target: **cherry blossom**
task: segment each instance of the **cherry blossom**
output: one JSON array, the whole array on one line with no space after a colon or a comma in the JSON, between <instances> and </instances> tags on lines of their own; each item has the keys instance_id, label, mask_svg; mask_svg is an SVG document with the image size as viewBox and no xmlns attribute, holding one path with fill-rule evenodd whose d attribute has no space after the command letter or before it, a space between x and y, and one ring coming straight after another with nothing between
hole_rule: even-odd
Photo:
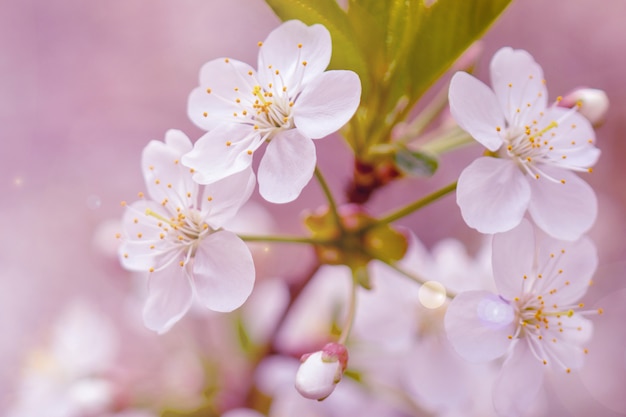
<instances>
[{"instance_id":1,"label":"cherry blossom","mask_svg":"<svg viewBox=\"0 0 626 417\"><path fill-rule=\"evenodd\" d=\"M578 88L564 96L562 100L558 103L562 107L570 107L579 106L579 112L589 120L594 126L602 124L604 121L610 105L608 97L605 91L599 89L587 88Z\"/></svg>"},{"instance_id":2,"label":"cherry blossom","mask_svg":"<svg viewBox=\"0 0 626 417\"><path fill-rule=\"evenodd\" d=\"M448 340L444 327L444 316L449 304L446 294L468 290L485 290L494 288L490 262L491 247L485 243L475 256L470 256L462 243L454 239L446 239L436 243L430 251L412 234L406 257L399 263L404 271L409 271L427 281L425 285L420 286L382 263L374 262L371 266L374 289L360 294L353 338L356 342L351 347L351 363L363 376L366 381L371 380L404 390L423 408L433 415L494 416L490 390L485 390L485 385L490 386L496 376L495 367L490 364L473 364L466 361L457 354Z\"/></svg>"},{"instance_id":3,"label":"cherry blossom","mask_svg":"<svg viewBox=\"0 0 626 417\"><path fill-rule=\"evenodd\" d=\"M192 180L194 170L183 166L180 162L181 156L192 148L191 142L183 132L171 130L166 133L165 142L151 141L142 152L142 167L147 189L147 198L140 192L140 200L127 207L123 219L123 241L119 250L121 262L128 270L149 272L148 295L143 309L144 322L147 327L160 333L165 332L187 312L195 295L204 306L211 310L223 312L231 311L240 306L251 293L255 277L254 264L248 247L237 235L222 228L248 199L254 187L254 178L248 170L202 188Z\"/></svg>"},{"instance_id":4,"label":"cherry blossom","mask_svg":"<svg viewBox=\"0 0 626 417\"><path fill-rule=\"evenodd\" d=\"M581 367L587 350L584 345L590 340L593 323L584 316L601 312L601 310L584 310L584 305L578 301L585 294L598 262L595 246L586 237L574 242L556 240L536 229L525 219L519 226L508 232L495 235L493 239L493 272L499 294L486 291L467 291L456 296L449 305L444 321L449 340L457 352L466 359L473 362L488 361L502 356L506 357L493 388L494 405L498 414L505 416L521 416L541 389L545 365L568 373Z\"/></svg>"},{"instance_id":5,"label":"cherry blossom","mask_svg":"<svg viewBox=\"0 0 626 417\"><path fill-rule=\"evenodd\" d=\"M458 181L457 200L466 224L483 233L495 233L510 230L519 224L527 211L537 225L556 239L576 240L593 225L597 214L597 200L591 187L572 172L590 172L601 152L594 146L595 134L589 121L578 112L578 106L569 109L558 106L559 98L553 105L549 105L542 69L526 51L507 48L499 49L491 61L491 88L465 72L457 72L452 79L449 92L450 110L458 125L494 154L474 160L461 174Z\"/></svg>"},{"instance_id":6,"label":"cherry blossom","mask_svg":"<svg viewBox=\"0 0 626 417\"><path fill-rule=\"evenodd\" d=\"M340 381L347 366L348 358L348 351L344 345L337 343L328 343L319 351L304 355L301 359L301 364L296 375L295 385L297 390L303 397L311 399L323 400L327 397L334 391L335 387Z\"/></svg>"},{"instance_id":7,"label":"cherry blossom","mask_svg":"<svg viewBox=\"0 0 626 417\"><path fill-rule=\"evenodd\" d=\"M35 348L28 352L21 379L17 385L15 400L5 415L12 417L28 417L41 414L44 409L47 417L76 417L101 413L112 407L116 399L116 391L114 383L107 377L107 373L112 369L119 349L119 336L112 322L107 317L84 300L74 300L64 310L52 326L50 343Z\"/></svg>"},{"instance_id":8,"label":"cherry blossom","mask_svg":"<svg viewBox=\"0 0 626 417\"><path fill-rule=\"evenodd\" d=\"M316 151L312 139L319 139L334 133L350 120L359 105L361 89L359 77L352 71L324 71L330 62L331 52L331 38L327 29L318 24L309 27L299 21L292 20L284 23L269 34L265 42L259 42L258 71L243 62L228 58L217 59L204 64L200 74L200 85L189 96L188 113L192 121L208 132L197 141L192 151L182 158L184 164L195 169L194 179L203 184L209 184L250 167L253 155L263 143L269 142L258 169L259 192L266 200L275 203L284 203L296 199L313 174L316 162Z\"/></svg>"}]
</instances>

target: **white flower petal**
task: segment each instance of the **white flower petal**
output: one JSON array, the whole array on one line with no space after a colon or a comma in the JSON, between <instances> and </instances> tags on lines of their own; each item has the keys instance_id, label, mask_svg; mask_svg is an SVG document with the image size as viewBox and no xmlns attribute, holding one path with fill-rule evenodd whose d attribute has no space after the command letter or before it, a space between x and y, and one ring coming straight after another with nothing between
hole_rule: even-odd
<instances>
[{"instance_id":1,"label":"white flower petal","mask_svg":"<svg viewBox=\"0 0 626 417\"><path fill-rule=\"evenodd\" d=\"M489 150L496 151L502 145L503 141L497 129L499 127L504 133L505 125L505 118L494 92L486 85L466 72L457 72L451 79L449 91L449 101L451 113L458 125Z\"/></svg>"},{"instance_id":2,"label":"white flower petal","mask_svg":"<svg viewBox=\"0 0 626 417\"><path fill-rule=\"evenodd\" d=\"M467 364L453 349L443 337L426 337L415 344L408 357L408 363L401 371L405 376L411 388L419 397L427 407L440 410L454 408L462 406L464 401L468 401L470 394L467 385L470 381L467 369Z\"/></svg>"},{"instance_id":3,"label":"white flower petal","mask_svg":"<svg viewBox=\"0 0 626 417\"><path fill-rule=\"evenodd\" d=\"M187 269L181 267L176 263L172 263L168 268L150 274L148 286L148 295L144 305L143 312L144 324L150 329L156 331L161 334L169 330L188 310L191 305L193 298L193 293Z\"/></svg>"},{"instance_id":4,"label":"white flower petal","mask_svg":"<svg viewBox=\"0 0 626 417\"><path fill-rule=\"evenodd\" d=\"M551 340L556 340L556 342L549 342L547 347L553 358L557 357L564 372L568 369L575 370L582 368L586 356L584 347L591 339L593 332L593 322L577 314L570 317L564 315L558 319L562 322L563 332L557 332L556 328L552 331L553 335ZM557 365L557 361L552 360L552 365ZM549 363L552 358L548 358Z\"/></svg>"},{"instance_id":5,"label":"white flower petal","mask_svg":"<svg viewBox=\"0 0 626 417\"><path fill-rule=\"evenodd\" d=\"M585 169L594 166L600 155L600 150L594 146L595 138L595 133L589 121L579 113L571 110L558 107L553 107L545 111L543 118L546 125L553 121L557 123L557 126L549 130L549 145L555 149L550 154L555 165L567 168L572 167Z\"/></svg>"},{"instance_id":6,"label":"white flower petal","mask_svg":"<svg viewBox=\"0 0 626 417\"><path fill-rule=\"evenodd\" d=\"M535 284L536 290L549 295L551 290L556 290L550 300L549 304L557 304L563 306L572 304L578 301L587 291L589 284L598 265L598 257L596 248L592 241L585 236L574 242L559 241L544 234L540 236L537 252L537 258L538 272L546 278Z\"/></svg>"},{"instance_id":7,"label":"white flower petal","mask_svg":"<svg viewBox=\"0 0 626 417\"><path fill-rule=\"evenodd\" d=\"M166 132L164 140L165 145L173 152L179 155L181 155L188 152L192 149L193 145L191 141L185 133L179 130L175 129L171 129Z\"/></svg>"},{"instance_id":8,"label":"white flower petal","mask_svg":"<svg viewBox=\"0 0 626 417\"><path fill-rule=\"evenodd\" d=\"M544 178L529 181L532 191L532 195L528 210L535 223L544 231L555 238L565 240L576 240L590 229L597 217L597 199L592 188L575 174L565 170L550 170L546 167L544 171L555 178L565 180L564 184L552 182Z\"/></svg>"},{"instance_id":9,"label":"white flower petal","mask_svg":"<svg viewBox=\"0 0 626 417\"><path fill-rule=\"evenodd\" d=\"M500 372L494 384L493 397L495 410L499 416L514 417L521 417L526 416L530 405L534 403L537 396L542 387L543 379L544 366L532 353L525 340L519 340L515 345L513 350L504 363Z\"/></svg>"},{"instance_id":10,"label":"white flower petal","mask_svg":"<svg viewBox=\"0 0 626 417\"><path fill-rule=\"evenodd\" d=\"M200 86L194 89L191 93L188 100L188 116L196 125L205 130L211 130L226 121L235 121L233 115L242 111L241 103L237 103L237 99L244 103L249 101L251 92L256 84L254 69L247 64L233 59L219 58L206 63L202 68L200 74Z\"/></svg>"},{"instance_id":11,"label":"white flower petal","mask_svg":"<svg viewBox=\"0 0 626 417\"><path fill-rule=\"evenodd\" d=\"M185 166L194 170L193 179L201 184L209 184L247 169L252 164L252 154L262 143L260 137L250 126L237 124L224 124L219 126L202 136L195 144L193 150L182 156L182 162Z\"/></svg>"},{"instance_id":12,"label":"white flower petal","mask_svg":"<svg viewBox=\"0 0 626 417\"><path fill-rule=\"evenodd\" d=\"M285 83L278 88L285 86L291 91L299 85L304 85L324 71L330 62L332 50L332 44L330 34L324 26L318 24L310 26L296 20L292 20L283 23L269 34L260 49L258 60L259 78L264 87L270 83ZM276 77L275 73L277 69L280 73L281 77Z\"/></svg>"},{"instance_id":13,"label":"white flower petal","mask_svg":"<svg viewBox=\"0 0 626 417\"><path fill-rule=\"evenodd\" d=\"M194 260L193 271L196 292L200 301L208 308L214 311L229 312L241 306L251 293L255 279L255 268L249 249L241 239L233 233L222 230L207 236L198 247Z\"/></svg>"},{"instance_id":14,"label":"white flower petal","mask_svg":"<svg viewBox=\"0 0 626 417\"><path fill-rule=\"evenodd\" d=\"M259 192L265 200L275 203L285 203L295 200L310 180L313 174L316 162L316 153L314 144L312 140L303 136L296 130L288 130L273 138L267 147L258 169Z\"/></svg>"},{"instance_id":15,"label":"white flower petal","mask_svg":"<svg viewBox=\"0 0 626 417\"><path fill-rule=\"evenodd\" d=\"M170 217L162 205L146 200L141 200L134 203L126 209L122 220L123 230L123 239L118 251L122 265L129 270L138 271L147 271L151 268L158 270L169 264L180 254L183 249L172 245L170 240L166 238L161 239L162 229L157 226L158 219L152 216L147 215L145 211L149 210L163 217Z\"/></svg>"},{"instance_id":16,"label":"white flower petal","mask_svg":"<svg viewBox=\"0 0 626 417\"><path fill-rule=\"evenodd\" d=\"M247 202L251 195L256 184L256 179L251 167L242 171L231 175L219 181L206 185L202 197L201 204L203 215L213 228L217 228L222 227L226 222L234 217L242 206Z\"/></svg>"},{"instance_id":17,"label":"white flower petal","mask_svg":"<svg viewBox=\"0 0 626 417\"><path fill-rule=\"evenodd\" d=\"M512 343L509 337L515 333L515 313L513 307L503 299L487 291L467 291L459 294L453 299L448 307L444 320L445 328L450 342L459 355L469 361L475 362L488 361L503 355Z\"/></svg>"},{"instance_id":18,"label":"white flower petal","mask_svg":"<svg viewBox=\"0 0 626 417\"><path fill-rule=\"evenodd\" d=\"M176 130L171 130L166 133L165 142L151 140L143 150L141 163L148 194L152 200L160 202L166 199L176 206L187 207L190 201L187 195L197 198L197 185L193 181L188 169L182 166L180 162L181 156L192 149L192 143L183 132Z\"/></svg>"},{"instance_id":19,"label":"white flower petal","mask_svg":"<svg viewBox=\"0 0 626 417\"><path fill-rule=\"evenodd\" d=\"M457 187L457 203L460 207L463 218L469 226L476 229L482 233L496 233L506 231L511 229L519 224L528 206L530 198L530 188L524 175L512 161L488 157L481 157L472 162L460 175Z\"/></svg>"},{"instance_id":20,"label":"white flower petal","mask_svg":"<svg viewBox=\"0 0 626 417\"><path fill-rule=\"evenodd\" d=\"M165 240L161 240L149 242L142 242L135 240L126 240L122 242L119 250L120 256L120 260L124 268L132 271L147 272L152 269L156 271L163 269L172 263L183 254L184 248L179 248Z\"/></svg>"},{"instance_id":21,"label":"white flower petal","mask_svg":"<svg viewBox=\"0 0 626 417\"><path fill-rule=\"evenodd\" d=\"M312 80L304 89L296 101L293 109L294 121L297 128L303 135L315 139L321 138L337 131L351 119L359 105L361 93L361 84L358 75L351 71L327 71Z\"/></svg>"},{"instance_id":22,"label":"white flower petal","mask_svg":"<svg viewBox=\"0 0 626 417\"><path fill-rule=\"evenodd\" d=\"M517 227L507 232L494 235L493 242L492 262L493 268L494 278L498 292L510 301L520 294L524 284L525 278L534 278L533 273L533 255L535 252L535 236L532 224L524 219Z\"/></svg>"},{"instance_id":23,"label":"white flower petal","mask_svg":"<svg viewBox=\"0 0 626 417\"><path fill-rule=\"evenodd\" d=\"M506 116L509 123L514 126L532 125L532 121L538 119L541 113L546 109L548 96L542 69L528 52L521 50L515 50L506 46L495 53L490 64L491 82L494 92L500 103L501 108Z\"/></svg>"}]
</instances>

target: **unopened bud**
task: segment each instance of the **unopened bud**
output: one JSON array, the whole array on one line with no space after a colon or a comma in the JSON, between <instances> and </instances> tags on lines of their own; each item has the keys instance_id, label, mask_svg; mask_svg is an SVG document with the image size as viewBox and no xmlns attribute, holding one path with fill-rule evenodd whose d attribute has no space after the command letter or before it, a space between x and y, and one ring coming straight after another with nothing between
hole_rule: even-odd
<instances>
[{"instance_id":1,"label":"unopened bud","mask_svg":"<svg viewBox=\"0 0 626 417\"><path fill-rule=\"evenodd\" d=\"M347 365L348 357L348 352L344 345L336 343L329 343L323 347L321 351L303 355L301 359L301 364L296 375L295 386L299 393L306 398L321 401L330 395L334 390L336 385L341 379Z\"/></svg>"},{"instance_id":2,"label":"unopened bud","mask_svg":"<svg viewBox=\"0 0 626 417\"><path fill-rule=\"evenodd\" d=\"M604 120L609 107L609 101L605 92L599 89L585 88L580 88L568 93L560 102L558 106L572 108L570 107L579 106L579 112L589 120L594 125L600 125Z\"/></svg>"}]
</instances>

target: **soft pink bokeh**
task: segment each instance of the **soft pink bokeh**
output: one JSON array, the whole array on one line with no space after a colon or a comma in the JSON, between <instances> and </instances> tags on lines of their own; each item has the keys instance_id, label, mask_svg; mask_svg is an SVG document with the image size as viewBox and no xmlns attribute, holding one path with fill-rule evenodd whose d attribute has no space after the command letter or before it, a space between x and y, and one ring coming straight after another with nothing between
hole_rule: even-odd
<instances>
[{"instance_id":1,"label":"soft pink bokeh","mask_svg":"<svg viewBox=\"0 0 626 417\"><path fill-rule=\"evenodd\" d=\"M0 8L0 257L0 411L8 400L14 374L19 369L23 350L44 339L42 330L71 299L84 295L117 320L129 320L122 313L132 286L130 275L121 269L111 251L116 224L107 222L121 217L120 200L132 201L143 187L139 164L141 150L150 139L162 139L166 129L179 128L195 139L201 134L186 117L187 94L196 86L200 65L211 59L226 55L256 65L257 42L280 22L262 0L177 0L53 1L7 0ZM626 266L626 164L621 160L626 153L626 91L623 80L626 69L626 34L622 19L626 14L626 1L554 0L521 0L510 7L485 38L483 55L475 74L486 81L489 57L502 46L527 49L543 67L552 99L582 85L607 90L611 105L606 123L597 131L598 147L604 152L593 174L584 176L600 196L600 217L591 234L599 249L601 266L587 304L602 303L607 319L599 318L595 340L590 350L589 369L568 379L557 376L552 393L563 401L555 401L550 415L578 417L596 415L611 417L626 414L623 396L626 371L626 335L623 312ZM379 214L449 182L482 150L477 146L445 157L434 182L400 181L374 196L368 207ZM401 222L412 227L427 246L446 236L457 236L468 242L479 242L479 235L464 225L453 198L449 197ZM320 169L330 178L331 187L339 194L353 171L346 146L334 137L317 142ZM310 183L299 201L271 208L282 231L300 233L300 210L324 204L318 185ZM301 249L289 249L290 256L277 257L272 249L264 261L263 274L291 277L302 270ZM156 344L162 339L142 334ZM299 259L299 265L278 260Z\"/></svg>"}]
</instances>

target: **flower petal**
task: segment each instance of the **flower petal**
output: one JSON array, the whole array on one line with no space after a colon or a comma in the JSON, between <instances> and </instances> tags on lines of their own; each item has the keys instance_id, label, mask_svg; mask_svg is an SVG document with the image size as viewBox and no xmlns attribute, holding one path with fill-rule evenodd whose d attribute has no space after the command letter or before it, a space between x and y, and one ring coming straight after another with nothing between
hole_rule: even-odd
<instances>
[{"instance_id":1,"label":"flower petal","mask_svg":"<svg viewBox=\"0 0 626 417\"><path fill-rule=\"evenodd\" d=\"M506 352L511 343L509 336L513 335L515 330L515 313L513 307L503 299L487 291L467 291L459 294L453 299L448 307L444 320L445 327L449 340L457 353L467 360L474 362L488 361L501 356Z\"/></svg>"},{"instance_id":2,"label":"flower petal","mask_svg":"<svg viewBox=\"0 0 626 417\"><path fill-rule=\"evenodd\" d=\"M467 369L467 363L457 354L444 337L424 337L414 345L407 358L411 365L403 367L402 372L413 392L415 392L428 408L440 410L461 407L471 394L466 387L470 380Z\"/></svg>"},{"instance_id":3,"label":"flower petal","mask_svg":"<svg viewBox=\"0 0 626 417\"><path fill-rule=\"evenodd\" d=\"M242 171L231 175L219 181L206 185L203 194L201 204L203 216L212 227L217 228L222 227L226 222L234 217L242 206L247 202L251 195L256 184L256 178L250 166Z\"/></svg>"},{"instance_id":4,"label":"flower petal","mask_svg":"<svg viewBox=\"0 0 626 417\"><path fill-rule=\"evenodd\" d=\"M314 79L305 87L295 103L293 109L294 121L297 128L303 135L315 139L321 138L337 131L351 119L359 105L361 93L361 84L358 75L351 71L327 71Z\"/></svg>"},{"instance_id":5,"label":"flower petal","mask_svg":"<svg viewBox=\"0 0 626 417\"><path fill-rule=\"evenodd\" d=\"M521 293L524 281L524 276L531 277L534 271L533 267L535 258L535 236L532 224L528 221L523 219L519 226L507 232L494 235L493 240L492 262L494 278L498 292L508 300L512 300Z\"/></svg>"},{"instance_id":6,"label":"flower petal","mask_svg":"<svg viewBox=\"0 0 626 417\"><path fill-rule=\"evenodd\" d=\"M244 103L249 101L250 94L257 83L254 69L247 64L233 59L219 58L206 63L202 68L200 74L200 86L194 89L191 93L188 100L188 116L196 125L205 130L210 130L225 122L239 122L239 117L233 117L234 113L240 113L243 109L237 99Z\"/></svg>"},{"instance_id":7,"label":"flower petal","mask_svg":"<svg viewBox=\"0 0 626 417\"><path fill-rule=\"evenodd\" d=\"M165 137L165 142L151 140L143 150L141 163L148 194L153 201L160 202L166 200L178 207L187 207L190 201L187 195L197 198L197 184L193 182L192 177L187 168L183 167L180 163L181 156L192 149L191 141L183 132L176 130L169 130Z\"/></svg>"},{"instance_id":8,"label":"flower petal","mask_svg":"<svg viewBox=\"0 0 626 417\"><path fill-rule=\"evenodd\" d=\"M542 234L538 243L537 256L538 273L542 274L545 278L535 283L535 288L541 293L552 295L549 304L557 304L561 306L571 305L579 300L586 292L598 265L598 257L596 248L592 241L586 237L574 242L557 240L547 235Z\"/></svg>"},{"instance_id":9,"label":"flower petal","mask_svg":"<svg viewBox=\"0 0 626 417\"><path fill-rule=\"evenodd\" d=\"M505 118L495 95L489 87L474 77L464 72L457 72L451 79L449 94L450 111L459 126L492 152L499 149L503 141L497 129L505 130Z\"/></svg>"},{"instance_id":10,"label":"flower petal","mask_svg":"<svg viewBox=\"0 0 626 417\"><path fill-rule=\"evenodd\" d=\"M241 306L251 293L255 279L255 269L251 254L247 246L238 236L231 232L222 230L214 233L204 239L199 246L194 259L193 272L195 287L199 300L208 308L214 311L229 312Z\"/></svg>"},{"instance_id":11,"label":"flower petal","mask_svg":"<svg viewBox=\"0 0 626 417\"><path fill-rule=\"evenodd\" d=\"M258 59L259 78L263 86L272 83L282 82L283 86L278 86L279 89L286 85L290 91L300 85L304 85L324 71L327 67L330 61L332 50L332 44L330 34L326 28L319 24L308 26L298 20L290 20L282 24L271 32L261 46ZM275 73L277 69L282 77L276 77Z\"/></svg>"},{"instance_id":12,"label":"flower petal","mask_svg":"<svg viewBox=\"0 0 626 417\"><path fill-rule=\"evenodd\" d=\"M179 258L183 259L184 247L179 248L164 239L160 241L144 242L128 240L123 241L119 250L121 264L125 268L132 271L143 272L147 272L152 269L155 271L161 270L169 265Z\"/></svg>"},{"instance_id":13,"label":"flower petal","mask_svg":"<svg viewBox=\"0 0 626 417\"><path fill-rule=\"evenodd\" d=\"M260 137L249 126L237 124L224 124L219 126L202 136L195 144L193 150L182 156L182 164L194 170L193 180L201 184L209 184L244 170L251 166L253 153L262 143Z\"/></svg>"},{"instance_id":14,"label":"flower petal","mask_svg":"<svg viewBox=\"0 0 626 417\"><path fill-rule=\"evenodd\" d=\"M575 111L558 107L553 107L545 111L543 118L547 121L542 124L547 125L552 122L556 122L557 126L549 130L550 134L549 145L555 149L551 153L554 164L566 168L579 168L586 169L595 165L600 155L600 150L594 146L595 138L595 133L589 121L579 113Z\"/></svg>"},{"instance_id":15,"label":"flower petal","mask_svg":"<svg viewBox=\"0 0 626 417\"><path fill-rule=\"evenodd\" d=\"M460 207L463 218L469 226L476 229L482 233L496 233L506 231L511 229L519 224L528 206L530 198L530 188L524 175L512 161L488 157L481 157L472 162L460 175L457 187L457 203Z\"/></svg>"},{"instance_id":16,"label":"flower petal","mask_svg":"<svg viewBox=\"0 0 626 417\"><path fill-rule=\"evenodd\" d=\"M183 248L173 244L165 235L162 239L163 229L157 226L159 219L146 214L147 209L163 217L169 217L167 211L159 204L152 201L141 200L135 202L125 210L122 221L123 229L123 240L118 251L122 265L129 270L138 271L147 271L151 268L158 270L168 265L182 252Z\"/></svg>"},{"instance_id":17,"label":"flower petal","mask_svg":"<svg viewBox=\"0 0 626 417\"><path fill-rule=\"evenodd\" d=\"M297 130L293 129L284 132L272 139L267 148L258 169L259 192L263 198L270 202L277 203L285 203L295 200L310 180L313 174L316 162L316 153L314 144L312 140L302 136Z\"/></svg>"},{"instance_id":18,"label":"flower petal","mask_svg":"<svg viewBox=\"0 0 626 417\"><path fill-rule=\"evenodd\" d=\"M555 238L563 240L576 240L591 228L597 217L597 199L592 188L575 174L565 170L551 170L546 167L542 170L557 179L563 179L565 183L556 183L547 179L531 180L530 184L532 195L528 210L535 223L544 231Z\"/></svg>"},{"instance_id":19,"label":"flower petal","mask_svg":"<svg viewBox=\"0 0 626 417\"><path fill-rule=\"evenodd\" d=\"M542 69L528 52L521 50L515 50L506 46L495 53L490 64L491 84L502 109L510 125L519 126L532 125L532 121L538 119L541 113L546 109L548 95Z\"/></svg>"},{"instance_id":20,"label":"flower petal","mask_svg":"<svg viewBox=\"0 0 626 417\"><path fill-rule=\"evenodd\" d=\"M495 410L499 416L516 417L521 417L527 415L528 407L534 403L536 398L542 387L544 366L532 353L525 340L519 340L515 345L512 352L505 361L500 372L494 384L493 397Z\"/></svg>"},{"instance_id":21,"label":"flower petal","mask_svg":"<svg viewBox=\"0 0 626 417\"><path fill-rule=\"evenodd\" d=\"M578 314L575 314L571 317L564 315L560 317L562 324L563 332L558 332L553 330L555 342L549 343L547 349L553 358L558 358L558 362L553 360L552 365L562 365L564 372L568 369L575 370L582 368L586 356L584 347L591 339L593 331L593 322L585 318ZM549 357L548 362L552 361Z\"/></svg>"},{"instance_id":22,"label":"flower petal","mask_svg":"<svg viewBox=\"0 0 626 417\"><path fill-rule=\"evenodd\" d=\"M193 293L187 268L182 268L176 263L172 263L168 268L150 274L148 285L148 296L144 304L143 313L144 324L150 329L156 331L161 334L169 330L187 312L191 305L193 298Z\"/></svg>"}]
</instances>

